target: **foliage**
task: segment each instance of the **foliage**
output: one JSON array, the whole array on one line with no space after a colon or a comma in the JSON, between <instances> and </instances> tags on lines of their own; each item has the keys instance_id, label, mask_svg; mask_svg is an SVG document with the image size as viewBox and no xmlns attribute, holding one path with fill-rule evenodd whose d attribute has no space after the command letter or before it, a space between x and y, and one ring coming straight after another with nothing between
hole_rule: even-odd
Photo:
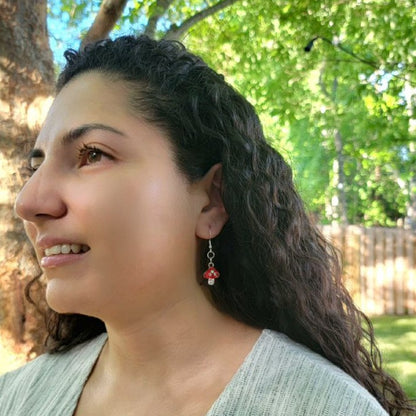
<instances>
[{"instance_id":1,"label":"foliage","mask_svg":"<svg viewBox=\"0 0 416 416\"><path fill-rule=\"evenodd\" d=\"M298 186L310 209L319 215L324 222L332 220L327 214L332 199L342 190L346 195L348 222L370 225L394 226L405 215L412 196L410 184L415 175L414 133L410 125L414 114L415 91L406 96L405 91L416 86L416 40L412 33L416 18L415 6L411 0L359 0L344 2L302 0L295 2L280 0L239 0L231 6L203 20L189 30L183 42L226 76L258 109L272 144L290 156ZM157 23L156 36L162 38L172 25L178 26L192 15L217 2L213 0L175 0ZM129 1L115 33L144 32L148 19L157 12L158 1ZM100 1L51 1L68 16L67 24L78 26L98 10ZM344 162L345 183L340 183L339 175L334 172L334 161L342 157ZM342 139L342 149L336 149L334 138L337 131Z\"/></svg>"},{"instance_id":2,"label":"foliage","mask_svg":"<svg viewBox=\"0 0 416 416\"><path fill-rule=\"evenodd\" d=\"M335 131L339 130L343 139L344 172L346 176L345 190L348 204L348 218L350 222L371 225L394 226L398 218L404 218L409 200L408 183L415 174L414 165L405 156L410 155L409 144L416 139L409 129L409 110L402 96L406 77L409 83L416 82L414 67L416 45L412 32L415 17L413 4L404 0L399 8L396 2L369 1L365 2L317 2L301 1L296 3L251 1L233 5L234 10L223 16L215 16L201 23L195 30L200 38L207 39L202 45L196 37L187 42L204 54L206 59L227 74L243 93L248 94L261 112L277 115L279 125L289 125L285 137L281 137L282 131L277 128L274 143L289 143L299 188L311 209L325 216L325 209L338 189L332 169L336 154L334 142ZM310 52L306 53L303 48L318 35ZM263 17L258 18L257 11L261 8Z\"/></svg>"}]
</instances>

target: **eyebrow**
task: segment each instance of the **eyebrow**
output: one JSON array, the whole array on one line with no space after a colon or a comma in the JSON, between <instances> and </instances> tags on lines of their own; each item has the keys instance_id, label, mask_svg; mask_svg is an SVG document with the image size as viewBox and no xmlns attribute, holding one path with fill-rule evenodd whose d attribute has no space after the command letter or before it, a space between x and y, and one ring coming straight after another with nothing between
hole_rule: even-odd
<instances>
[{"instance_id":1,"label":"eyebrow","mask_svg":"<svg viewBox=\"0 0 416 416\"><path fill-rule=\"evenodd\" d=\"M98 123L88 123L72 129L65 133L62 137L62 144L66 145L70 144L77 140L91 131L96 130L101 130L108 131L114 133L118 135L125 136L125 134L118 130L113 127L104 124ZM38 148L34 148L28 155L28 161L32 160L30 159L44 157L44 151Z\"/></svg>"},{"instance_id":2,"label":"eyebrow","mask_svg":"<svg viewBox=\"0 0 416 416\"><path fill-rule=\"evenodd\" d=\"M65 144L69 144L75 141L86 134L93 130L101 130L108 131L122 136L126 135L113 127L103 124L97 123L91 123L89 124L84 124L80 126L70 130L62 136L62 142Z\"/></svg>"}]
</instances>

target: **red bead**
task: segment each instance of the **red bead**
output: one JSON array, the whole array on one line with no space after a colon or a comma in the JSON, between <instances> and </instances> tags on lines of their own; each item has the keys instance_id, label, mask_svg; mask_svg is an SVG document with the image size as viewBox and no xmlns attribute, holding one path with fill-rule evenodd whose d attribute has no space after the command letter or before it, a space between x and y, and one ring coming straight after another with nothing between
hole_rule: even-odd
<instances>
[{"instance_id":1,"label":"red bead","mask_svg":"<svg viewBox=\"0 0 416 416\"><path fill-rule=\"evenodd\" d=\"M216 267L210 267L203 273L203 277L206 279L215 279L219 277L220 275L220 273L214 268Z\"/></svg>"}]
</instances>

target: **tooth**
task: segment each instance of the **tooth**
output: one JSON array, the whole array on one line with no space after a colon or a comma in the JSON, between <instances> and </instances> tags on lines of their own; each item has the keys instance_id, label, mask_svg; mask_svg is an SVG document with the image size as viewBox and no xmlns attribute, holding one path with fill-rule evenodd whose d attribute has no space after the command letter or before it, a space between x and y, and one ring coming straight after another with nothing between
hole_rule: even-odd
<instances>
[{"instance_id":1,"label":"tooth","mask_svg":"<svg viewBox=\"0 0 416 416\"><path fill-rule=\"evenodd\" d=\"M61 247L61 253L64 254L69 254L71 251L71 245L67 244L63 244Z\"/></svg>"},{"instance_id":2,"label":"tooth","mask_svg":"<svg viewBox=\"0 0 416 416\"><path fill-rule=\"evenodd\" d=\"M60 245L56 245L50 248L51 255L52 254L60 254L61 252L61 247Z\"/></svg>"},{"instance_id":3,"label":"tooth","mask_svg":"<svg viewBox=\"0 0 416 416\"><path fill-rule=\"evenodd\" d=\"M60 254L68 254L72 252L73 253L77 254L81 252L86 252L90 249L87 245L75 244L64 244L60 245L56 245L51 247L44 250L45 256L50 256Z\"/></svg>"},{"instance_id":4,"label":"tooth","mask_svg":"<svg viewBox=\"0 0 416 416\"><path fill-rule=\"evenodd\" d=\"M71 244L71 251L76 254L78 254L81 250L81 245L77 244Z\"/></svg>"},{"instance_id":5,"label":"tooth","mask_svg":"<svg viewBox=\"0 0 416 416\"><path fill-rule=\"evenodd\" d=\"M60 245L56 245L47 249L45 249L45 253L47 256L59 254L61 253L61 247Z\"/></svg>"}]
</instances>

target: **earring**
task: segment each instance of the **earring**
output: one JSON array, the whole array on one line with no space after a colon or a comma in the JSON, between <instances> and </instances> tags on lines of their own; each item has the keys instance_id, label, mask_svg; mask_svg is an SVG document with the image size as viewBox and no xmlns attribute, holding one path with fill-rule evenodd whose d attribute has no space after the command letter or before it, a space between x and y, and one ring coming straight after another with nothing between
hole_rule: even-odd
<instances>
[{"instance_id":1,"label":"earring","mask_svg":"<svg viewBox=\"0 0 416 416\"><path fill-rule=\"evenodd\" d=\"M213 258L215 257L215 253L212 249L211 237L208 244L209 248L209 249L207 253L208 263L208 269L203 273L203 277L208 280L208 285L214 285L215 281L220 275L219 271L214 267Z\"/></svg>"}]
</instances>

